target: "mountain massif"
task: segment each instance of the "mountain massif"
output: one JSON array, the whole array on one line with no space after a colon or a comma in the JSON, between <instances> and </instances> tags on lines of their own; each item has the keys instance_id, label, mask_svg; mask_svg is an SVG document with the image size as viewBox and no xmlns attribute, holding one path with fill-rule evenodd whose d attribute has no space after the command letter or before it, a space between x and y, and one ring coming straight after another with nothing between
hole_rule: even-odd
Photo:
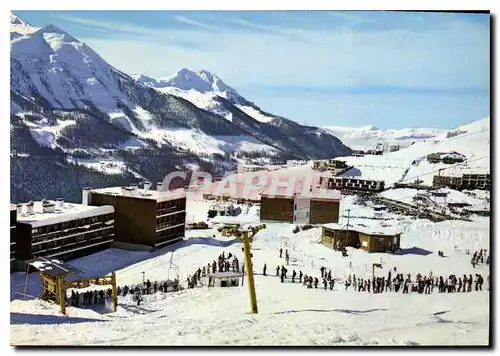
<instances>
[{"instance_id":1,"label":"mountain massif","mask_svg":"<svg viewBox=\"0 0 500 356\"><path fill-rule=\"evenodd\" d=\"M21 201L31 199L64 197L69 200L79 200L80 188L85 185L95 187L113 184L126 184L138 179L160 180L170 171L177 169L198 169L214 173L233 169L238 162L280 163L289 158L323 158L348 155L351 151L340 140L323 129L299 124L291 120L265 112L241 96L218 77L207 71L194 72L184 68L170 78L153 79L142 75L130 76L113 67L88 46L56 26L33 27L15 15L11 15L11 201ZM117 169L112 174L94 169L91 162L103 162Z\"/></svg>"}]
</instances>

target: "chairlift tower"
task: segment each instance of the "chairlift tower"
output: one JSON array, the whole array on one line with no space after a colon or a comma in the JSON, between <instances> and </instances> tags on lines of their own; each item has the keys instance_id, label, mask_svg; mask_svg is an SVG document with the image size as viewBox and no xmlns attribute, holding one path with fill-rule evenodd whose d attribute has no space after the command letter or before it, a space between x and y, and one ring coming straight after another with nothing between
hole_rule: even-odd
<instances>
[{"instance_id":1,"label":"chairlift tower","mask_svg":"<svg viewBox=\"0 0 500 356\"><path fill-rule=\"evenodd\" d=\"M236 237L242 241L244 245L245 263L245 268L247 272L248 280L249 296L251 313L257 314L258 312L257 302L255 289L253 271L253 267L251 257L251 248L250 244L252 241L254 235L259 231L266 228L266 224L262 224L245 230L239 230L238 228L230 227L222 227L219 232L223 231L231 235Z\"/></svg>"}]
</instances>

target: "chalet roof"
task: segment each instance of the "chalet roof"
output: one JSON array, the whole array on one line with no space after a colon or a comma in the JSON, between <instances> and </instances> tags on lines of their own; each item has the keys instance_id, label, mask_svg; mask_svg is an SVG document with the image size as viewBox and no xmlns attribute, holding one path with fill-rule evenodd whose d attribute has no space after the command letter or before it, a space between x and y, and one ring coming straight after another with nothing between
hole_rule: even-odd
<instances>
[{"instance_id":1,"label":"chalet roof","mask_svg":"<svg viewBox=\"0 0 500 356\"><path fill-rule=\"evenodd\" d=\"M40 271L51 276L57 276L71 274L79 274L83 272L70 265L59 260L55 259L48 260L42 257L38 257L28 261L28 264L34 267Z\"/></svg>"},{"instance_id":2,"label":"chalet roof","mask_svg":"<svg viewBox=\"0 0 500 356\"><path fill-rule=\"evenodd\" d=\"M44 226L80 219L112 213L114 212L114 207L109 205L101 206L100 207L69 203L64 203L62 208L56 208L54 212L43 212L42 202L34 202L34 215L27 215L27 207L23 205L21 214L17 214L17 221L21 223L30 224L33 228L37 227Z\"/></svg>"},{"instance_id":3,"label":"chalet roof","mask_svg":"<svg viewBox=\"0 0 500 356\"><path fill-rule=\"evenodd\" d=\"M388 236L394 236L402 233L400 230L394 227L373 226L351 225L350 223L347 228L347 224L328 223L323 225L323 227L333 230L344 230L355 231L361 233L372 235Z\"/></svg>"},{"instance_id":4,"label":"chalet roof","mask_svg":"<svg viewBox=\"0 0 500 356\"><path fill-rule=\"evenodd\" d=\"M122 191L122 187L107 187L109 188L93 189L91 191L99 194L125 196L133 198L144 199L148 199L155 200L158 202L168 201L183 198L186 196L185 189L178 189L165 191L149 190L147 192L143 189L137 189L136 191L129 194L124 194Z\"/></svg>"}]
</instances>

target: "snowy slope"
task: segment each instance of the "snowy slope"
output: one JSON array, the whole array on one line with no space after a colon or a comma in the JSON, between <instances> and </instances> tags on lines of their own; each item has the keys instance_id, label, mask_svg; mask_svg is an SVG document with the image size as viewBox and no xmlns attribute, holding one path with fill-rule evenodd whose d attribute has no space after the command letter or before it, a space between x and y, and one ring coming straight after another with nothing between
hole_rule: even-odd
<instances>
[{"instance_id":1,"label":"snowy slope","mask_svg":"<svg viewBox=\"0 0 500 356\"><path fill-rule=\"evenodd\" d=\"M398 181L404 177L404 182L412 182L419 177L425 184L431 184L433 176L440 169L445 169L442 174L453 171L472 170L483 172L489 172L490 168L490 118L485 118L450 131L458 131L462 133L452 137L447 137L447 132L439 134L431 140L419 142L395 152L390 152L383 155L366 155L362 157L342 157L341 159L354 168L346 172L341 176L358 176L371 179L381 179L386 181L386 187ZM438 164L431 164L426 161L427 154L442 152L450 152L455 151L466 156L468 161L458 165ZM412 165L414 161L418 165Z\"/></svg>"},{"instance_id":2,"label":"snowy slope","mask_svg":"<svg viewBox=\"0 0 500 356\"><path fill-rule=\"evenodd\" d=\"M410 145L413 142L430 140L448 131L446 129L420 128L388 129L384 130L373 126L369 126L357 128L334 126L328 126L323 128L328 132L340 138L345 144L354 149L364 149L371 148L378 143L383 144L398 144L405 147Z\"/></svg>"},{"instance_id":3,"label":"snowy slope","mask_svg":"<svg viewBox=\"0 0 500 356\"><path fill-rule=\"evenodd\" d=\"M21 37L25 35L30 35L40 29L27 23L26 22L15 15L11 13L10 16L10 26L11 40Z\"/></svg>"},{"instance_id":4,"label":"snowy slope","mask_svg":"<svg viewBox=\"0 0 500 356\"><path fill-rule=\"evenodd\" d=\"M226 118L227 120L232 121L232 112L217 98L222 98L226 99L246 114L261 123L271 123L275 118L266 115L254 104L245 99L233 88L224 83L220 78L206 70L194 71L184 68L173 75L169 77L155 79L141 74L132 74L133 78L162 92L182 97L197 106Z\"/></svg>"},{"instance_id":5,"label":"snowy slope","mask_svg":"<svg viewBox=\"0 0 500 356\"><path fill-rule=\"evenodd\" d=\"M302 155L345 154L350 151L339 140L329 135L322 137L311 137L298 124L291 122L282 127L276 125L271 129L261 129L259 121L252 118L232 104L252 105L219 78L208 71L193 72L187 69L182 69L171 77L155 79L140 75L129 76L111 66L87 45L56 26L48 25L41 28L34 28L15 16L11 15L11 114L18 115L33 113L37 115L24 115L30 122L43 120L54 121L54 109L59 109L58 116L62 112L70 112L74 117L84 115L90 120L77 120L77 124L72 133L77 136L90 129L100 131L89 118L104 119L114 125L106 128L111 129L116 126L115 132L123 140L129 140L132 135L121 135L123 129L137 137L155 138L154 131L161 130L174 132L178 129L191 129L194 135L200 133L212 136L254 136L250 139L270 151L281 151L286 155ZM287 133L290 125L297 127L293 140ZM158 143L163 144L165 139L161 138ZM44 126L39 122L33 122L39 126ZM58 146L57 141L50 146ZM178 142L170 142L173 147ZM116 145L115 141L106 143ZM162 91L151 88L158 87Z\"/></svg>"},{"instance_id":6,"label":"snowy slope","mask_svg":"<svg viewBox=\"0 0 500 356\"><path fill-rule=\"evenodd\" d=\"M211 345L402 345L484 345L488 344L489 314L489 292L481 292L421 295L414 293L406 295L392 293L372 294L344 289L343 280L350 274L365 278L371 277L371 263L383 263L383 269L375 271L377 275L386 275L389 269L415 277L416 273L439 275L480 273L486 278L489 269L482 265L473 270L463 250L490 249L488 219L479 219L471 223L459 222L433 223L390 214L392 223L402 230L401 244L405 254L397 255L370 253L349 248L347 258L318 243L320 236L319 228L292 234L292 224L271 224L255 236L252 248L259 314L248 314L248 286L227 289L201 287L176 293L147 295L139 307L130 296L120 297L117 313L67 307L68 317L60 316L56 306L36 300L24 300L14 292L24 290L24 274L11 274L11 343L18 345ZM194 230L187 233L189 239L151 253L111 249L70 262L90 275L117 270L118 285L142 283L143 270L147 279L160 281L178 276L182 282L199 267L203 266L223 252L235 254L242 262L241 243L236 239L223 237L214 230ZM326 266L337 280L334 291L319 289L310 290L297 283L280 283L274 272L275 267L285 262L277 256L280 246L290 252L289 275L293 269L318 278L320 266ZM352 224L364 223L370 226L381 222L365 219L374 213L371 208L357 205L353 196L342 201L342 210L351 209ZM189 201L187 215L206 213L209 204ZM28 278L28 294L36 294L40 284L35 273ZM265 262L268 267L268 276L260 275ZM244 218L258 217L254 208ZM437 256L436 250L443 250L447 258Z\"/></svg>"}]
</instances>

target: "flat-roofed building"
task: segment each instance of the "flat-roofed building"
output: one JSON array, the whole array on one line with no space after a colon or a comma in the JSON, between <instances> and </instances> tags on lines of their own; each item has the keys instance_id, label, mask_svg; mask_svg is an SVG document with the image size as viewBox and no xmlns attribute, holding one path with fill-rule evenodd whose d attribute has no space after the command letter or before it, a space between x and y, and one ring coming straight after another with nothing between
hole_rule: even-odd
<instances>
[{"instance_id":1,"label":"flat-roofed building","mask_svg":"<svg viewBox=\"0 0 500 356\"><path fill-rule=\"evenodd\" d=\"M16 210L17 220L14 236L15 246L15 260L20 261L25 261L36 257L53 258L60 260L65 260L88 255L110 247L114 237L114 207L107 205L98 207L79 204L65 203L59 198L56 202L52 201L30 202L22 205Z\"/></svg>"},{"instance_id":2,"label":"flat-roofed building","mask_svg":"<svg viewBox=\"0 0 500 356\"><path fill-rule=\"evenodd\" d=\"M83 189L83 199L88 204L100 206L105 205L112 205L115 210L115 238L114 245L121 248L134 249L150 249L159 248L184 238L185 232L186 206L186 195L183 189L164 191L162 183L157 183L156 190L149 190L149 184L145 184L144 189L140 189L136 186L124 187L117 187L98 189Z\"/></svg>"},{"instance_id":3,"label":"flat-roofed building","mask_svg":"<svg viewBox=\"0 0 500 356\"><path fill-rule=\"evenodd\" d=\"M268 187L261 194L261 198L260 217L261 221L276 221L287 222L297 224L320 224L332 222L338 222L339 217L340 197L340 193L331 191L325 193L318 189L308 192L300 192L300 187L296 187L296 193L290 195L283 189L279 190L273 195Z\"/></svg>"}]
</instances>

